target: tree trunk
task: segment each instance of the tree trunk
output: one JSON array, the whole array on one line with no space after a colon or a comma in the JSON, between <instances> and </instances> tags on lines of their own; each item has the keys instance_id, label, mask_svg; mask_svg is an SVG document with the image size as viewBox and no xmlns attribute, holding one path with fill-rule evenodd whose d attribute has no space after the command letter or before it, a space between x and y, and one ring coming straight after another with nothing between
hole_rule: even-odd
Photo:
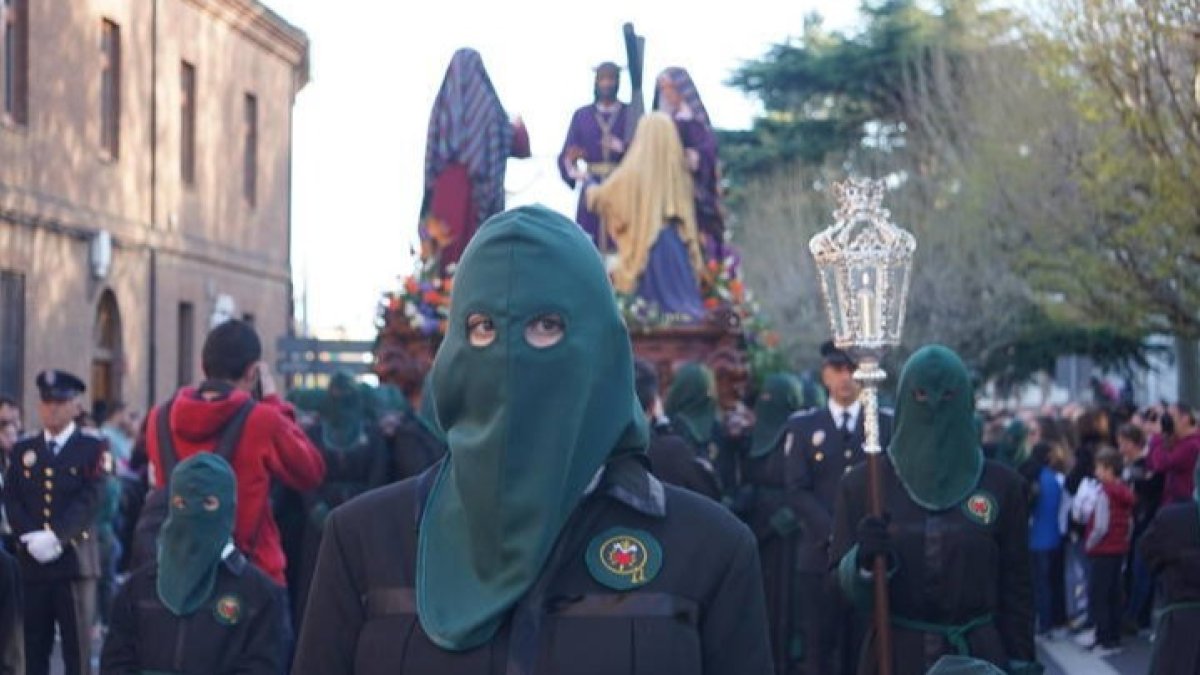
<instances>
[{"instance_id":1,"label":"tree trunk","mask_svg":"<svg viewBox=\"0 0 1200 675\"><path fill-rule=\"evenodd\" d=\"M1200 405L1200 340L1176 337L1176 345L1178 372L1178 388L1177 397L1180 402L1185 403L1193 407Z\"/></svg>"}]
</instances>

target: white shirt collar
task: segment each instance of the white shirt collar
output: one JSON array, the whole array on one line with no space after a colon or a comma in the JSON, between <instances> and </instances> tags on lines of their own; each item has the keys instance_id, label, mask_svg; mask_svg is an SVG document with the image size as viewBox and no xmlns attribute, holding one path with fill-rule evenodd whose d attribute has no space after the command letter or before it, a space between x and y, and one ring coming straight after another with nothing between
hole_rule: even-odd
<instances>
[{"instance_id":1,"label":"white shirt collar","mask_svg":"<svg viewBox=\"0 0 1200 675\"><path fill-rule=\"evenodd\" d=\"M49 430L44 430L44 438L47 444L53 442L56 446L56 453L62 450L67 441L76 430L76 424L72 420L57 436L51 436Z\"/></svg>"},{"instance_id":2,"label":"white shirt collar","mask_svg":"<svg viewBox=\"0 0 1200 675\"><path fill-rule=\"evenodd\" d=\"M224 560L234 553L236 549L232 541L231 542L227 542L221 553L221 559Z\"/></svg>"},{"instance_id":3,"label":"white shirt collar","mask_svg":"<svg viewBox=\"0 0 1200 675\"><path fill-rule=\"evenodd\" d=\"M844 407L840 405L834 400L831 397L828 401L828 406L836 426L841 427L843 414L848 411L850 415L849 424L850 429L856 429L861 409L861 402L857 400L848 407Z\"/></svg>"}]
</instances>

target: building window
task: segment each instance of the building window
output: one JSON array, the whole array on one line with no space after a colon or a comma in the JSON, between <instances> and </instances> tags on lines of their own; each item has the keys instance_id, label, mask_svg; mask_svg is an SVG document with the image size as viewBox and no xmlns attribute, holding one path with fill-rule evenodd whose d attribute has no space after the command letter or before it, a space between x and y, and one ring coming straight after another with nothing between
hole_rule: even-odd
<instances>
[{"instance_id":1,"label":"building window","mask_svg":"<svg viewBox=\"0 0 1200 675\"><path fill-rule=\"evenodd\" d=\"M244 138L243 161L243 195L249 205L254 206L256 202L257 170L258 117L257 100L253 94L246 94L244 100Z\"/></svg>"},{"instance_id":2,"label":"building window","mask_svg":"<svg viewBox=\"0 0 1200 675\"><path fill-rule=\"evenodd\" d=\"M101 76L100 99L100 142L101 148L108 158L115 159L119 156L120 108L120 74L121 58L120 29L117 24L109 20L103 20L101 27Z\"/></svg>"},{"instance_id":3,"label":"building window","mask_svg":"<svg viewBox=\"0 0 1200 675\"><path fill-rule=\"evenodd\" d=\"M21 401L23 378L25 314L25 293L24 276L18 273L0 270L0 347L0 394L9 395Z\"/></svg>"},{"instance_id":4,"label":"building window","mask_svg":"<svg viewBox=\"0 0 1200 675\"><path fill-rule=\"evenodd\" d=\"M181 62L180 81L181 108L180 143L181 179L185 185L194 185L195 179L195 147L196 125L196 76L194 66L187 61Z\"/></svg>"},{"instance_id":5,"label":"building window","mask_svg":"<svg viewBox=\"0 0 1200 675\"><path fill-rule=\"evenodd\" d=\"M178 386L182 387L193 383L195 355L195 318L194 305L189 302L180 302L178 308L178 345L177 356L178 360L177 377Z\"/></svg>"},{"instance_id":6,"label":"building window","mask_svg":"<svg viewBox=\"0 0 1200 675\"><path fill-rule=\"evenodd\" d=\"M27 124L28 70L28 0L0 0L0 11L3 21L3 41L2 64L4 117L13 124Z\"/></svg>"}]
</instances>

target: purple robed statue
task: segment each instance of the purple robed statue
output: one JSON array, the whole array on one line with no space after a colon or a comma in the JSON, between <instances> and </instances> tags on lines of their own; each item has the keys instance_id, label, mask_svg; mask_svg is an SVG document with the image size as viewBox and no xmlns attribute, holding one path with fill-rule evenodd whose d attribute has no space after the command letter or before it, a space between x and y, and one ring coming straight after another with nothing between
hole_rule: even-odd
<instances>
[{"instance_id":1,"label":"purple robed statue","mask_svg":"<svg viewBox=\"0 0 1200 675\"><path fill-rule=\"evenodd\" d=\"M572 188L581 185L576 216L576 221L593 239L601 250L607 251L613 249L596 215L587 208L585 194L588 186L601 184L616 167L624 156L630 140L632 125L626 120L631 110L616 98L619 85L620 68L612 63L606 62L597 67L594 88L594 102L575 111L557 164L563 180ZM587 166L579 167L581 159Z\"/></svg>"},{"instance_id":2,"label":"purple robed statue","mask_svg":"<svg viewBox=\"0 0 1200 675\"><path fill-rule=\"evenodd\" d=\"M679 133L693 181L696 220L703 240L707 259L723 259L726 254L723 209L720 201L717 142L710 118L689 73L681 67L669 67L657 77L653 109L668 114L674 121Z\"/></svg>"}]
</instances>

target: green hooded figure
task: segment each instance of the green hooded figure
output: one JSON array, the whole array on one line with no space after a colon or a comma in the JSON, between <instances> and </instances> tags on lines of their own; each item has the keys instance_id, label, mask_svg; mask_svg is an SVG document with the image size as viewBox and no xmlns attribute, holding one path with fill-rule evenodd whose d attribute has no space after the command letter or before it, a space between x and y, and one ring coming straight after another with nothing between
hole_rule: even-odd
<instances>
[{"instance_id":1,"label":"green hooded figure","mask_svg":"<svg viewBox=\"0 0 1200 675\"><path fill-rule=\"evenodd\" d=\"M169 513L160 530L158 541L157 595L166 607L177 616L189 615L204 606L212 594L225 547L231 543L236 509L236 480L232 468L224 459L213 453L201 452L179 463L170 476Z\"/></svg>"},{"instance_id":2,"label":"green hooded figure","mask_svg":"<svg viewBox=\"0 0 1200 675\"><path fill-rule=\"evenodd\" d=\"M352 376L344 372L338 372L332 376L324 399L317 410L320 418L322 448L329 450L347 449L360 443L364 438L368 402L367 397L369 393L355 381Z\"/></svg>"},{"instance_id":3,"label":"green hooded figure","mask_svg":"<svg viewBox=\"0 0 1200 675\"><path fill-rule=\"evenodd\" d=\"M920 349L910 357L899 378L894 431L887 451L900 481L914 501L925 509L938 512L958 505L977 485L983 470L984 461L973 419L973 393L967 368L953 351L941 345L931 345Z\"/></svg>"},{"instance_id":4,"label":"green hooded figure","mask_svg":"<svg viewBox=\"0 0 1200 675\"><path fill-rule=\"evenodd\" d=\"M691 362L683 365L676 371L664 403L665 412L677 430L684 438L697 447L706 447L712 439L713 430L717 416L717 408L715 379L710 369L699 363Z\"/></svg>"},{"instance_id":5,"label":"green hooded figure","mask_svg":"<svg viewBox=\"0 0 1200 675\"><path fill-rule=\"evenodd\" d=\"M1021 465L1028 457L1026 443L1028 436L1028 428L1024 422L1018 419L1013 419L1005 428L1000 440L996 459L1010 468L1015 468Z\"/></svg>"},{"instance_id":6,"label":"green hooded figure","mask_svg":"<svg viewBox=\"0 0 1200 675\"><path fill-rule=\"evenodd\" d=\"M749 456L754 459L767 455L778 443L786 428L788 419L793 413L806 407L803 392L803 384L799 378L789 373L775 373L765 379L762 390L755 405L755 424Z\"/></svg>"},{"instance_id":7,"label":"green hooded figure","mask_svg":"<svg viewBox=\"0 0 1200 675\"><path fill-rule=\"evenodd\" d=\"M448 331L433 364L432 379L437 421L446 433L448 453L427 498L419 527L415 585L420 625L435 644L447 650L467 650L491 640L507 613L535 583L569 517L606 461L616 454L644 451L648 438L645 418L635 395L632 350L601 259L590 239L573 222L543 207L522 207L491 218L468 245L455 277Z\"/></svg>"}]
</instances>

